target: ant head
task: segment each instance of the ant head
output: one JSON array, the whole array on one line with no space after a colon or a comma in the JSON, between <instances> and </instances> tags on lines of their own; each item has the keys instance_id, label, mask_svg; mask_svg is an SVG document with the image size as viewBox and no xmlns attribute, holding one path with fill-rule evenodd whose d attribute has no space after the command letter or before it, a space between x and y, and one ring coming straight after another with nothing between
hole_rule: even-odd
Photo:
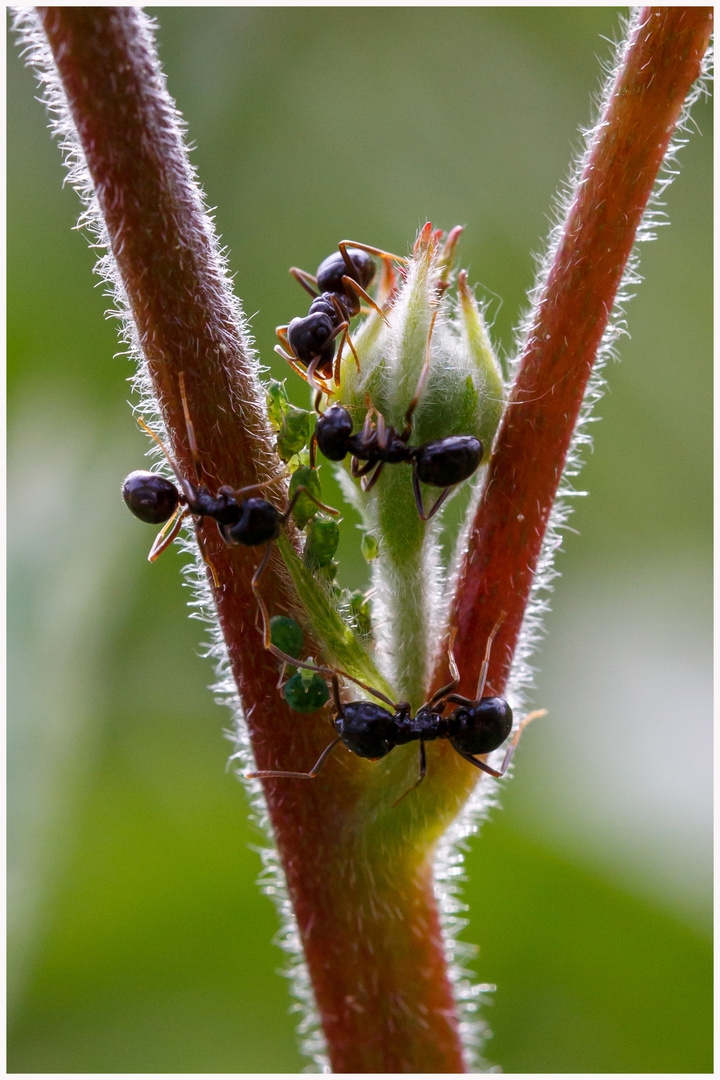
<instances>
[{"instance_id":1,"label":"ant head","mask_svg":"<svg viewBox=\"0 0 720 1080\"><path fill-rule=\"evenodd\" d=\"M350 413L342 406L334 405L318 418L316 425L315 434L318 446L321 452L328 460L337 461L343 460L347 453L347 440L352 435L353 423Z\"/></svg>"},{"instance_id":2,"label":"ant head","mask_svg":"<svg viewBox=\"0 0 720 1080\"><path fill-rule=\"evenodd\" d=\"M185 500L180 494L174 483L160 475L142 470L137 470L128 475L123 483L122 492L125 503L134 515L144 522L151 524L161 524L167 522L175 512L180 502Z\"/></svg>"},{"instance_id":3,"label":"ant head","mask_svg":"<svg viewBox=\"0 0 720 1080\"><path fill-rule=\"evenodd\" d=\"M332 292L342 294L346 292L341 279L346 276L351 277L360 284L363 289L367 289L372 281L376 271L375 263L368 253L356 248L348 248L347 252L355 271L351 273L350 268L340 252L335 252L326 258L320 265L317 272L317 285L320 292Z\"/></svg>"},{"instance_id":4,"label":"ant head","mask_svg":"<svg viewBox=\"0 0 720 1080\"><path fill-rule=\"evenodd\" d=\"M487 697L470 705L458 707L450 718L453 730L451 742L458 749L471 755L487 754L498 748L508 737L512 729L513 717L512 711L507 701L498 697Z\"/></svg>"},{"instance_id":5,"label":"ant head","mask_svg":"<svg viewBox=\"0 0 720 1080\"><path fill-rule=\"evenodd\" d=\"M343 704L342 713L335 721L335 727L347 747L358 756L373 759L384 757L396 745L392 738L393 716L388 710L373 702L360 701Z\"/></svg>"},{"instance_id":6,"label":"ant head","mask_svg":"<svg viewBox=\"0 0 720 1080\"><path fill-rule=\"evenodd\" d=\"M256 546L275 539L279 535L282 515L272 504L261 498L247 498L240 503L240 513L239 520L234 524L223 527L222 531L224 536L229 543L245 546Z\"/></svg>"}]
</instances>

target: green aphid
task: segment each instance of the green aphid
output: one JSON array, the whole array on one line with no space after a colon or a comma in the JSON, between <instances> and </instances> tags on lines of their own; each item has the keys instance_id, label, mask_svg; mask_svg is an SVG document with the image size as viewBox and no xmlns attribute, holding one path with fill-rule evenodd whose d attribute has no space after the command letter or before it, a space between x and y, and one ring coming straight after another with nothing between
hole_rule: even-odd
<instances>
[{"instance_id":1,"label":"green aphid","mask_svg":"<svg viewBox=\"0 0 720 1080\"><path fill-rule=\"evenodd\" d=\"M340 533L337 521L323 514L319 514L308 524L304 554L305 563L313 572L323 567L329 567L332 562L339 543Z\"/></svg>"},{"instance_id":2,"label":"green aphid","mask_svg":"<svg viewBox=\"0 0 720 1080\"><path fill-rule=\"evenodd\" d=\"M286 408L282 421L277 440L277 450L280 457L283 461L288 461L293 457L297 455L307 446L313 433L317 414L290 404Z\"/></svg>"},{"instance_id":3,"label":"green aphid","mask_svg":"<svg viewBox=\"0 0 720 1080\"><path fill-rule=\"evenodd\" d=\"M289 404L284 381L270 380L265 386L267 409L269 421L274 428L279 431L282 426L284 416Z\"/></svg>"},{"instance_id":4,"label":"green aphid","mask_svg":"<svg viewBox=\"0 0 720 1080\"><path fill-rule=\"evenodd\" d=\"M318 673L298 672L284 684L283 693L287 704L295 711L307 714L314 713L324 706L329 699L329 691L325 681Z\"/></svg>"},{"instance_id":5,"label":"green aphid","mask_svg":"<svg viewBox=\"0 0 720 1080\"><path fill-rule=\"evenodd\" d=\"M369 563L376 559L379 554L379 543L377 537L372 533L364 533L361 542L361 552L365 560Z\"/></svg>"},{"instance_id":6,"label":"green aphid","mask_svg":"<svg viewBox=\"0 0 720 1080\"><path fill-rule=\"evenodd\" d=\"M351 619L359 633L364 636L371 634L372 630L372 625L369 600L363 592L359 591L355 591L349 595L349 613Z\"/></svg>"},{"instance_id":7,"label":"green aphid","mask_svg":"<svg viewBox=\"0 0 720 1080\"><path fill-rule=\"evenodd\" d=\"M301 628L293 619L283 616L273 616L270 620L271 643L282 652L295 658L300 658L303 648L303 632Z\"/></svg>"},{"instance_id":8,"label":"green aphid","mask_svg":"<svg viewBox=\"0 0 720 1080\"><path fill-rule=\"evenodd\" d=\"M336 560L331 560L329 563L322 567L316 572L321 579L329 584L333 582L337 575L339 564Z\"/></svg>"},{"instance_id":9,"label":"green aphid","mask_svg":"<svg viewBox=\"0 0 720 1080\"><path fill-rule=\"evenodd\" d=\"M316 468L312 469L308 466L300 466L292 475L289 486L288 497L290 502L298 487L302 486L308 489L317 500L321 499L321 487ZM318 514L320 509L316 503L303 492L299 497L293 509L293 517L299 527L304 528L310 520Z\"/></svg>"}]
</instances>

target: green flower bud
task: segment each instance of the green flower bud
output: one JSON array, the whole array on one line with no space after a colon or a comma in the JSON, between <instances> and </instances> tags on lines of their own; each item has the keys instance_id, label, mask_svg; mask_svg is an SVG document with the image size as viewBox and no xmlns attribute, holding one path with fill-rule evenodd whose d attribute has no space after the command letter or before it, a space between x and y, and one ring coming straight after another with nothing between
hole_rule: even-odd
<instances>
[{"instance_id":1,"label":"green flower bud","mask_svg":"<svg viewBox=\"0 0 720 1080\"><path fill-rule=\"evenodd\" d=\"M358 360L347 350L343 355L336 401L351 413L357 433L367 418L376 431L390 427L413 448L457 436L477 439L483 446L482 465L488 461L504 404L503 380L480 309L468 285L466 272L459 273L455 290L453 266L461 228L454 228L445 236L428 223L421 231L392 300L381 300L385 320L375 312L352 335ZM413 484L413 463L386 463L367 493L348 475L342 479L363 516L366 534L360 547L365 558L373 563L373 582L377 589L381 611L377 628L379 654L387 657L386 668L398 700L406 699L419 706L436 644L433 636L438 628L428 614L446 578L435 540L445 503L429 527L417 509L420 501L426 514L442 494L438 483L421 484L418 502ZM422 464L422 475L430 480L445 475L440 467L434 474L428 464L444 452L433 448ZM451 545L457 539L458 527L452 523L444 535Z\"/></svg>"},{"instance_id":2,"label":"green flower bud","mask_svg":"<svg viewBox=\"0 0 720 1080\"><path fill-rule=\"evenodd\" d=\"M458 274L458 300L451 300L452 266L461 229L455 228L444 238L427 226L420 234L403 283L387 316L389 326L373 315L373 334L367 338L360 331L353 335L361 372L350 353L343 358L338 402L363 419L370 401L389 425L402 432L410 404L417 399L411 418L410 445L417 445L455 435L475 436L484 444L487 459L502 411L504 396L501 374L480 309L467 283L466 270Z\"/></svg>"}]
</instances>

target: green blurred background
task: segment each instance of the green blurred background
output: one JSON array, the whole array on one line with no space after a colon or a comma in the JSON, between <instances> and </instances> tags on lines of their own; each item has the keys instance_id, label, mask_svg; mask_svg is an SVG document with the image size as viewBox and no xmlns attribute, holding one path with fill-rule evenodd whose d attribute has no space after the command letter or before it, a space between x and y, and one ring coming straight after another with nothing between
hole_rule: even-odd
<instances>
[{"instance_id":1,"label":"green blurred background","mask_svg":"<svg viewBox=\"0 0 720 1080\"><path fill-rule=\"evenodd\" d=\"M118 495L123 475L142 464L146 445L126 405L129 372L84 237L74 230L79 203L64 176L33 81L10 42L8 65L8 263L10 586L10 1070L18 1072L279 1072L300 1070L274 910L254 885L261 865L242 787L226 769L228 719L206 692L214 672L198 654L204 628L188 618L176 554L147 564L152 534L128 515ZM499 988L485 1014L495 1035L485 1054L508 1072L710 1072L710 814L711 107L703 100L667 204L672 226L642 252L645 282L627 310L632 339L621 340L622 365L612 364L592 454L578 484L592 496L578 502L564 546L534 701L550 711L523 739L513 781L467 856L470 925L463 936L481 947L473 971ZM287 373L273 351L275 326L304 311L307 299L286 271L291 264L313 270L344 236L404 252L425 219L445 228L465 224L459 259L492 307L495 340L507 355L548 223L548 206L572 155L620 21L617 8L160 8L159 47L171 91L187 122L197 165L265 362L281 377ZM367 580L349 513L342 574L347 585ZM287 380L298 404L306 401L299 378Z\"/></svg>"}]
</instances>

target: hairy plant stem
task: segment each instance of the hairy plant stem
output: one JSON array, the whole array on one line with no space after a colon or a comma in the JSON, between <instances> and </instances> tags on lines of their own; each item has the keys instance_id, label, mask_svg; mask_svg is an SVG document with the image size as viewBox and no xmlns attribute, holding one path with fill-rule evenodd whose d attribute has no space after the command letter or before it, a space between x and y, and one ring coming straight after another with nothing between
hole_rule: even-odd
<instances>
[{"instance_id":1,"label":"hairy plant stem","mask_svg":"<svg viewBox=\"0 0 720 1080\"><path fill-rule=\"evenodd\" d=\"M148 20L133 8L39 8L39 12L82 149L137 336L177 463L184 475L194 475L177 376L183 371L203 470L208 485L246 486L282 470L272 453L274 439L263 418L263 396L248 345L241 332L231 289L182 144L174 107L164 88ZM431 861L422 848L409 849L386 870L382 851L367 840L362 795L379 784L373 766L342 751L336 754L315 783L267 782L265 796L297 921L332 1066L337 1072L463 1071L463 1058L433 888ZM250 579L260 557L253 551L225 548L213 527L200 529L200 537L220 583L210 583L259 768L310 766L330 739L326 717L300 718L286 707L277 690L277 661L263 649ZM292 613L295 600L279 560L273 558L261 586L271 613Z\"/></svg>"},{"instance_id":2,"label":"hairy plant stem","mask_svg":"<svg viewBox=\"0 0 720 1080\"><path fill-rule=\"evenodd\" d=\"M88 169L118 274L176 461L184 475L194 475L177 381L183 371L205 479L210 487L250 485L280 471L265 418L255 364L221 258L183 147L174 106L164 88L148 20L134 8L38 8ZM416 766L409 746L376 766L338 750L316 782L267 781L265 793L333 1070L353 1072L461 1072L465 1063L433 886L433 844L463 803L477 774L447 747L434 744L428 779L414 799L391 805ZM620 73L535 317L461 574L453 620L457 624L456 655L469 690L488 631L503 609L507 614L493 654L491 682L498 693L504 685L538 553L593 358L647 198L687 90L696 76L709 32L709 9L648 9L637 18ZM262 647L250 581L259 553L226 548L213 528L201 528L200 538L219 580L210 583L259 768L309 767L329 740L330 730L322 715L299 719L277 695L277 663ZM298 601L280 560L273 557L261 587L271 613L292 613Z\"/></svg>"},{"instance_id":3,"label":"hairy plant stem","mask_svg":"<svg viewBox=\"0 0 720 1080\"><path fill-rule=\"evenodd\" d=\"M606 328L641 219L687 95L699 74L712 29L712 8L646 8L637 10L611 90L590 139L585 159L546 277L533 296L533 309L504 418L499 431L483 496L478 506L455 593L450 625L457 626L455 653L465 693L471 692L490 630L504 612L503 622L494 644L488 682L496 694L504 690L562 472L598 350ZM435 674L433 686L443 685L447 669L444 658Z\"/></svg>"}]
</instances>

